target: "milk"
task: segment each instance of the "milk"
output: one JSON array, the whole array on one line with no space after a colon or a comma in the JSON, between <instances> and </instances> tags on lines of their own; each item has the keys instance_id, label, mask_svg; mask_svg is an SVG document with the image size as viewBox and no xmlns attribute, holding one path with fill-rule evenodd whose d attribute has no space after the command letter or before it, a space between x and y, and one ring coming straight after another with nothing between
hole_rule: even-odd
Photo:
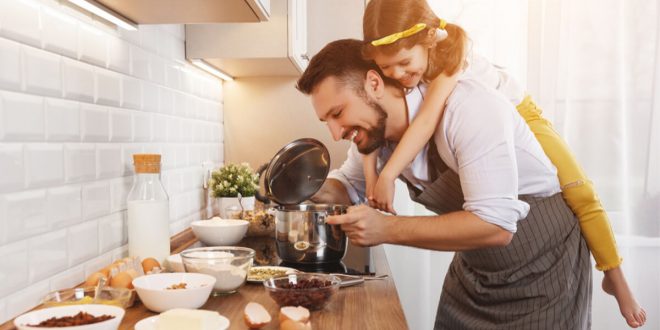
<instances>
[{"instance_id":1,"label":"milk","mask_svg":"<svg viewBox=\"0 0 660 330\"><path fill-rule=\"evenodd\" d=\"M138 256L142 259L149 257L153 257L163 265L165 260L170 254L169 223L169 205L168 200L137 200L128 202L128 242L129 256Z\"/></svg>"}]
</instances>

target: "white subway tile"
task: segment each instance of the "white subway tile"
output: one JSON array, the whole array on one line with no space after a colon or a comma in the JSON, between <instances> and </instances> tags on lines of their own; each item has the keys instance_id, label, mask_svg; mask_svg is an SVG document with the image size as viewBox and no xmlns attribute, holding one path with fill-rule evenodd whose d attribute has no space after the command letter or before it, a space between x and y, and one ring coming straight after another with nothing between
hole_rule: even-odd
<instances>
[{"instance_id":1,"label":"white subway tile","mask_svg":"<svg viewBox=\"0 0 660 330\"><path fill-rule=\"evenodd\" d=\"M82 194L83 198L82 201L83 219L91 219L97 217L104 216L110 213L110 185L108 181L101 181L84 185L82 189Z\"/></svg>"},{"instance_id":2,"label":"white subway tile","mask_svg":"<svg viewBox=\"0 0 660 330\"><path fill-rule=\"evenodd\" d=\"M45 212L46 195L44 190L34 190L7 194L0 197L0 219L5 222L5 242L15 241L40 234L50 230Z\"/></svg>"},{"instance_id":3,"label":"white subway tile","mask_svg":"<svg viewBox=\"0 0 660 330\"><path fill-rule=\"evenodd\" d=\"M133 124L132 120L131 111L116 109L112 109L110 112L110 124L111 128L110 141L113 142L129 142L133 140Z\"/></svg>"},{"instance_id":4,"label":"white subway tile","mask_svg":"<svg viewBox=\"0 0 660 330\"><path fill-rule=\"evenodd\" d=\"M173 115L175 107L175 101L174 92L169 89L164 87L160 87L159 90L160 108L160 112L164 114Z\"/></svg>"},{"instance_id":5,"label":"white subway tile","mask_svg":"<svg viewBox=\"0 0 660 330\"><path fill-rule=\"evenodd\" d=\"M80 24L79 28L80 44L80 60L97 65L102 67L106 67L107 59L107 41L109 36L97 28L86 24Z\"/></svg>"},{"instance_id":6,"label":"white subway tile","mask_svg":"<svg viewBox=\"0 0 660 330\"><path fill-rule=\"evenodd\" d=\"M166 144L162 146L161 161L161 168L164 169L172 169L175 167L176 163L176 149L174 145L172 144Z\"/></svg>"},{"instance_id":7,"label":"white subway tile","mask_svg":"<svg viewBox=\"0 0 660 330\"><path fill-rule=\"evenodd\" d=\"M178 168L184 167L190 165L189 161L187 145L185 144L177 144L175 145L176 155L176 160L175 167Z\"/></svg>"},{"instance_id":8,"label":"white subway tile","mask_svg":"<svg viewBox=\"0 0 660 330\"><path fill-rule=\"evenodd\" d=\"M166 61L160 57L156 55L151 55L151 80L156 83L161 85L166 83Z\"/></svg>"},{"instance_id":9,"label":"white subway tile","mask_svg":"<svg viewBox=\"0 0 660 330\"><path fill-rule=\"evenodd\" d=\"M181 140L181 120L180 118L172 117L168 117L167 123L167 127L168 137L167 141L172 142L180 142Z\"/></svg>"},{"instance_id":10,"label":"white subway tile","mask_svg":"<svg viewBox=\"0 0 660 330\"><path fill-rule=\"evenodd\" d=\"M90 274L97 272L102 269L111 264L112 262L111 254L106 253L92 259L84 264L85 273L84 275L86 279Z\"/></svg>"},{"instance_id":11,"label":"white subway tile","mask_svg":"<svg viewBox=\"0 0 660 330\"><path fill-rule=\"evenodd\" d=\"M0 37L0 88L14 90L20 90L21 86L20 53L21 48L18 43Z\"/></svg>"},{"instance_id":12,"label":"white subway tile","mask_svg":"<svg viewBox=\"0 0 660 330\"><path fill-rule=\"evenodd\" d=\"M83 104L81 111L81 134L83 142L105 142L109 141L109 121L108 108L101 106L87 104Z\"/></svg>"},{"instance_id":13,"label":"white subway tile","mask_svg":"<svg viewBox=\"0 0 660 330\"><path fill-rule=\"evenodd\" d=\"M103 69L96 69L96 103L114 106L120 106L121 86L120 81L121 77L119 74Z\"/></svg>"},{"instance_id":14,"label":"white subway tile","mask_svg":"<svg viewBox=\"0 0 660 330\"><path fill-rule=\"evenodd\" d=\"M64 181L64 159L63 146L60 144L27 144L25 148L26 174L26 183L28 188L32 188L40 186L62 184Z\"/></svg>"},{"instance_id":15,"label":"white subway tile","mask_svg":"<svg viewBox=\"0 0 660 330\"><path fill-rule=\"evenodd\" d=\"M161 37L160 32L160 25L141 25L139 29L140 40L140 44L143 49L152 53L156 53L158 50L158 45L160 41Z\"/></svg>"},{"instance_id":16,"label":"white subway tile","mask_svg":"<svg viewBox=\"0 0 660 330\"><path fill-rule=\"evenodd\" d=\"M68 267L67 255L67 240L66 229L55 231L31 238L28 242L29 248L28 258L29 276L30 284L44 279L64 270Z\"/></svg>"},{"instance_id":17,"label":"white subway tile","mask_svg":"<svg viewBox=\"0 0 660 330\"><path fill-rule=\"evenodd\" d=\"M80 105L76 102L64 100L46 98L45 103L46 141L80 141Z\"/></svg>"},{"instance_id":18,"label":"white subway tile","mask_svg":"<svg viewBox=\"0 0 660 330\"><path fill-rule=\"evenodd\" d=\"M202 156L202 146L197 144L193 144L189 145L189 154L188 152L189 158L189 162L191 166L194 166L201 165L204 160L205 160Z\"/></svg>"},{"instance_id":19,"label":"white subway tile","mask_svg":"<svg viewBox=\"0 0 660 330\"><path fill-rule=\"evenodd\" d=\"M223 163L225 159L224 158L224 144L220 144L217 148L211 148L210 159L215 163Z\"/></svg>"},{"instance_id":20,"label":"white subway tile","mask_svg":"<svg viewBox=\"0 0 660 330\"><path fill-rule=\"evenodd\" d=\"M43 141L44 137L44 119L43 98L24 94L5 92L0 92L0 139L7 141Z\"/></svg>"},{"instance_id":21,"label":"white subway tile","mask_svg":"<svg viewBox=\"0 0 660 330\"><path fill-rule=\"evenodd\" d=\"M182 24L163 24L162 26L161 24L161 29L165 32L171 34L182 42L185 38L185 26Z\"/></svg>"},{"instance_id":22,"label":"white subway tile","mask_svg":"<svg viewBox=\"0 0 660 330\"><path fill-rule=\"evenodd\" d=\"M0 264L0 297L5 297L9 294L28 285L28 246L27 241L20 241L16 243L0 246L0 260L3 260Z\"/></svg>"},{"instance_id":23,"label":"white subway tile","mask_svg":"<svg viewBox=\"0 0 660 330\"><path fill-rule=\"evenodd\" d=\"M66 186L49 189L47 193L46 210L47 217L50 224L50 228L63 228L79 222L82 220L82 193L81 186L75 185L70 186Z\"/></svg>"},{"instance_id":24,"label":"white subway tile","mask_svg":"<svg viewBox=\"0 0 660 330\"><path fill-rule=\"evenodd\" d=\"M68 228L68 238L67 236L69 253L68 265L72 267L81 264L86 261L95 257L98 255L98 220L90 220Z\"/></svg>"},{"instance_id":25,"label":"white subway tile","mask_svg":"<svg viewBox=\"0 0 660 330\"><path fill-rule=\"evenodd\" d=\"M117 29L119 30L119 34L121 38L130 44L135 45L139 45L140 41L139 29L135 31L131 31L124 29Z\"/></svg>"},{"instance_id":26,"label":"white subway tile","mask_svg":"<svg viewBox=\"0 0 660 330\"><path fill-rule=\"evenodd\" d=\"M207 129L208 124L201 122L197 122L193 124L192 141L197 143L202 142L208 142L203 139L204 134Z\"/></svg>"},{"instance_id":27,"label":"white subway tile","mask_svg":"<svg viewBox=\"0 0 660 330\"><path fill-rule=\"evenodd\" d=\"M143 100L143 109L146 111L155 112L159 112L159 90L157 85L147 82L143 82L142 86Z\"/></svg>"},{"instance_id":28,"label":"white subway tile","mask_svg":"<svg viewBox=\"0 0 660 330\"><path fill-rule=\"evenodd\" d=\"M129 108L138 109L142 109L142 89L141 85L140 80L126 76L122 76L122 107Z\"/></svg>"},{"instance_id":29,"label":"white subway tile","mask_svg":"<svg viewBox=\"0 0 660 330\"><path fill-rule=\"evenodd\" d=\"M151 119L153 115L151 114L139 112L133 113L134 127L134 140L140 142L146 142L151 141L152 131L152 126Z\"/></svg>"},{"instance_id":30,"label":"white subway tile","mask_svg":"<svg viewBox=\"0 0 660 330\"><path fill-rule=\"evenodd\" d=\"M25 170L23 150L23 146L20 144L0 144L0 167L2 170L2 175L0 175L0 192L5 192L18 190L23 188L25 184L24 182L25 178ZM2 238L0 236L0 243Z\"/></svg>"},{"instance_id":31,"label":"white subway tile","mask_svg":"<svg viewBox=\"0 0 660 330\"><path fill-rule=\"evenodd\" d=\"M108 144L99 144L97 147L97 160L98 178L113 178L121 176L123 172L123 166L121 158L122 153L120 145Z\"/></svg>"},{"instance_id":32,"label":"white subway tile","mask_svg":"<svg viewBox=\"0 0 660 330\"><path fill-rule=\"evenodd\" d=\"M180 84L180 89L186 93L188 94L192 94L193 92L194 86L193 88L194 83L193 72L188 68L184 68L180 71L182 72L180 79L181 79Z\"/></svg>"},{"instance_id":33,"label":"white subway tile","mask_svg":"<svg viewBox=\"0 0 660 330\"><path fill-rule=\"evenodd\" d=\"M99 239L98 241L100 252L105 253L126 243L127 239L127 235L124 218L124 212L119 212L99 219Z\"/></svg>"},{"instance_id":34,"label":"white subway tile","mask_svg":"<svg viewBox=\"0 0 660 330\"><path fill-rule=\"evenodd\" d=\"M174 62L170 62L170 63L166 65L166 85L171 88L175 89L179 89L180 87L180 75L181 77L180 65L179 65Z\"/></svg>"},{"instance_id":35,"label":"white subway tile","mask_svg":"<svg viewBox=\"0 0 660 330\"><path fill-rule=\"evenodd\" d=\"M186 60L185 53L185 44L183 40L184 39L178 40L172 40L171 43L171 53L170 58L180 61L184 61Z\"/></svg>"},{"instance_id":36,"label":"white subway tile","mask_svg":"<svg viewBox=\"0 0 660 330\"><path fill-rule=\"evenodd\" d=\"M123 160L123 168L124 170L123 175L131 175L134 173L133 156L134 154L138 154L143 152L142 146L138 144L125 144L122 146Z\"/></svg>"},{"instance_id":37,"label":"white subway tile","mask_svg":"<svg viewBox=\"0 0 660 330\"><path fill-rule=\"evenodd\" d=\"M212 135L212 140L210 141L217 142L223 142L224 140L224 125L222 124L213 124L212 127L213 134Z\"/></svg>"},{"instance_id":38,"label":"white subway tile","mask_svg":"<svg viewBox=\"0 0 660 330\"><path fill-rule=\"evenodd\" d=\"M41 35L40 12L39 5L32 1L0 1L0 22L2 22L2 27L0 34L8 38L41 48Z\"/></svg>"},{"instance_id":39,"label":"white subway tile","mask_svg":"<svg viewBox=\"0 0 660 330\"><path fill-rule=\"evenodd\" d=\"M198 98L192 95L188 95L186 98L186 116L189 118L197 118L198 106L198 101L197 103Z\"/></svg>"},{"instance_id":40,"label":"white subway tile","mask_svg":"<svg viewBox=\"0 0 660 330\"><path fill-rule=\"evenodd\" d=\"M60 273L56 275L50 279L50 292L55 291L67 289L75 287L85 281L84 270L84 266L79 265ZM69 247L70 251L74 250Z\"/></svg>"},{"instance_id":41,"label":"white subway tile","mask_svg":"<svg viewBox=\"0 0 660 330\"><path fill-rule=\"evenodd\" d=\"M78 42L77 38L78 32L78 22L73 18L62 13L62 12L44 5L42 9L43 39L44 49L73 58L77 57Z\"/></svg>"},{"instance_id":42,"label":"white subway tile","mask_svg":"<svg viewBox=\"0 0 660 330\"><path fill-rule=\"evenodd\" d=\"M11 295L6 298L7 304L7 312L10 318L16 317L23 313L28 311L40 304L41 301L46 294L48 294L50 286L48 280L45 280L31 285Z\"/></svg>"},{"instance_id":43,"label":"white subway tile","mask_svg":"<svg viewBox=\"0 0 660 330\"><path fill-rule=\"evenodd\" d=\"M65 174L66 182L79 182L94 179L96 176L96 158L94 145L80 144L67 144L65 147Z\"/></svg>"},{"instance_id":44,"label":"white subway tile","mask_svg":"<svg viewBox=\"0 0 660 330\"><path fill-rule=\"evenodd\" d=\"M127 205L126 203L128 194L132 186L133 182L133 177L127 176L129 177L124 177L115 179L111 181L111 212L115 212L122 211L127 209Z\"/></svg>"},{"instance_id":45,"label":"white subway tile","mask_svg":"<svg viewBox=\"0 0 660 330\"><path fill-rule=\"evenodd\" d=\"M175 107L174 111L176 116L180 116L183 117L187 116L187 95L183 93L179 92L175 93Z\"/></svg>"},{"instance_id":46,"label":"white subway tile","mask_svg":"<svg viewBox=\"0 0 660 330\"><path fill-rule=\"evenodd\" d=\"M108 40L108 65L109 69L117 71L126 74L130 74L130 49L129 44L125 41L119 38L112 36L110 36Z\"/></svg>"},{"instance_id":47,"label":"white subway tile","mask_svg":"<svg viewBox=\"0 0 660 330\"><path fill-rule=\"evenodd\" d=\"M135 46L131 46L131 71L133 76L146 80L150 80L150 54L141 48Z\"/></svg>"},{"instance_id":48,"label":"white subway tile","mask_svg":"<svg viewBox=\"0 0 660 330\"><path fill-rule=\"evenodd\" d=\"M193 140L193 125L194 125L192 120L180 120L180 138L182 142L192 142Z\"/></svg>"},{"instance_id":49,"label":"white subway tile","mask_svg":"<svg viewBox=\"0 0 660 330\"><path fill-rule=\"evenodd\" d=\"M94 67L90 65L66 58L62 58L63 75L64 95L67 98L73 99L90 103L94 101Z\"/></svg>"},{"instance_id":50,"label":"white subway tile","mask_svg":"<svg viewBox=\"0 0 660 330\"><path fill-rule=\"evenodd\" d=\"M156 114L152 115L153 121L153 141L162 142L166 141L168 136L167 131L167 124L170 117Z\"/></svg>"}]
</instances>

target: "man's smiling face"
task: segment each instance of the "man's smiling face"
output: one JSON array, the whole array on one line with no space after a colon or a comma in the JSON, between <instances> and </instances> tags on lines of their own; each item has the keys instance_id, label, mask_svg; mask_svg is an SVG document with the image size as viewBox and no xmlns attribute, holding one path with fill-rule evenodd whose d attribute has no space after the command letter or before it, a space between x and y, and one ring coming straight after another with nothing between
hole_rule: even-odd
<instances>
[{"instance_id":1,"label":"man's smiling face","mask_svg":"<svg viewBox=\"0 0 660 330\"><path fill-rule=\"evenodd\" d=\"M326 122L334 140L346 139L354 142L360 152L365 154L370 153L385 143L385 131L387 114L377 103L368 96L361 85L357 87L350 86L351 82L343 82L332 76L326 78L316 86L311 94L312 103L318 117L322 121Z\"/></svg>"}]
</instances>

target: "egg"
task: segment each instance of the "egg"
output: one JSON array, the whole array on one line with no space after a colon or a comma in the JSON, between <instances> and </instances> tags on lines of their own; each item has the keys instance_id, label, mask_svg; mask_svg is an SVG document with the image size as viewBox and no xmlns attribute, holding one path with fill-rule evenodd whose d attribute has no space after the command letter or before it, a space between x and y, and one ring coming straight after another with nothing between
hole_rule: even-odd
<instances>
[{"instance_id":1,"label":"egg","mask_svg":"<svg viewBox=\"0 0 660 330\"><path fill-rule=\"evenodd\" d=\"M133 289L132 281L133 279L131 276L128 272L121 272L113 276L110 280L110 286L116 288L124 288Z\"/></svg>"},{"instance_id":2,"label":"egg","mask_svg":"<svg viewBox=\"0 0 660 330\"><path fill-rule=\"evenodd\" d=\"M100 272L91 273L85 282L85 286L96 286L101 278L103 278L107 279L107 276Z\"/></svg>"},{"instance_id":3,"label":"egg","mask_svg":"<svg viewBox=\"0 0 660 330\"><path fill-rule=\"evenodd\" d=\"M110 273L112 266L108 266L104 268L98 271L98 272L104 274L106 278L110 276Z\"/></svg>"},{"instance_id":4,"label":"egg","mask_svg":"<svg viewBox=\"0 0 660 330\"><path fill-rule=\"evenodd\" d=\"M155 267L161 268L161 266L159 262L156 259L152 258L145 258L142 262L142 267L145 274L146 274L150 271Z\"/></svg>"},{"instance_id":5,"label":"egg","mask_svg":"<svg viewBox=\"0 0 660 330\"><path fill-rule=\"evenodd\" d=\"M130 269L124 272L127 273L131 276L132 280L133 279L140 276L138 272L134 269Z\"/></svg>"}]
</instances>

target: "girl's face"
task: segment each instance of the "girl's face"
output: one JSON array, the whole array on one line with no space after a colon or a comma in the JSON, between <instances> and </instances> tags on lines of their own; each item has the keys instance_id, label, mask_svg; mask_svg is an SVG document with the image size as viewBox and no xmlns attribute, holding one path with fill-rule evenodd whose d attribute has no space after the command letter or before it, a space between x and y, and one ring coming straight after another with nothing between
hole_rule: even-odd
<instances>
[{"instance_id":1,"label":"girl's face","mask_svg":"<svg viewBox=\"0 0 660 330\"><path fill-rule=\"evenodd\" d=\"M428 52L429 48L418 44L409 49L402 49L394 55L386 55L379 52L373 59L387 77L397 80L405 87L410 88L417 86L421 80L428 67Z\"/></svg>"}]
</instances>

